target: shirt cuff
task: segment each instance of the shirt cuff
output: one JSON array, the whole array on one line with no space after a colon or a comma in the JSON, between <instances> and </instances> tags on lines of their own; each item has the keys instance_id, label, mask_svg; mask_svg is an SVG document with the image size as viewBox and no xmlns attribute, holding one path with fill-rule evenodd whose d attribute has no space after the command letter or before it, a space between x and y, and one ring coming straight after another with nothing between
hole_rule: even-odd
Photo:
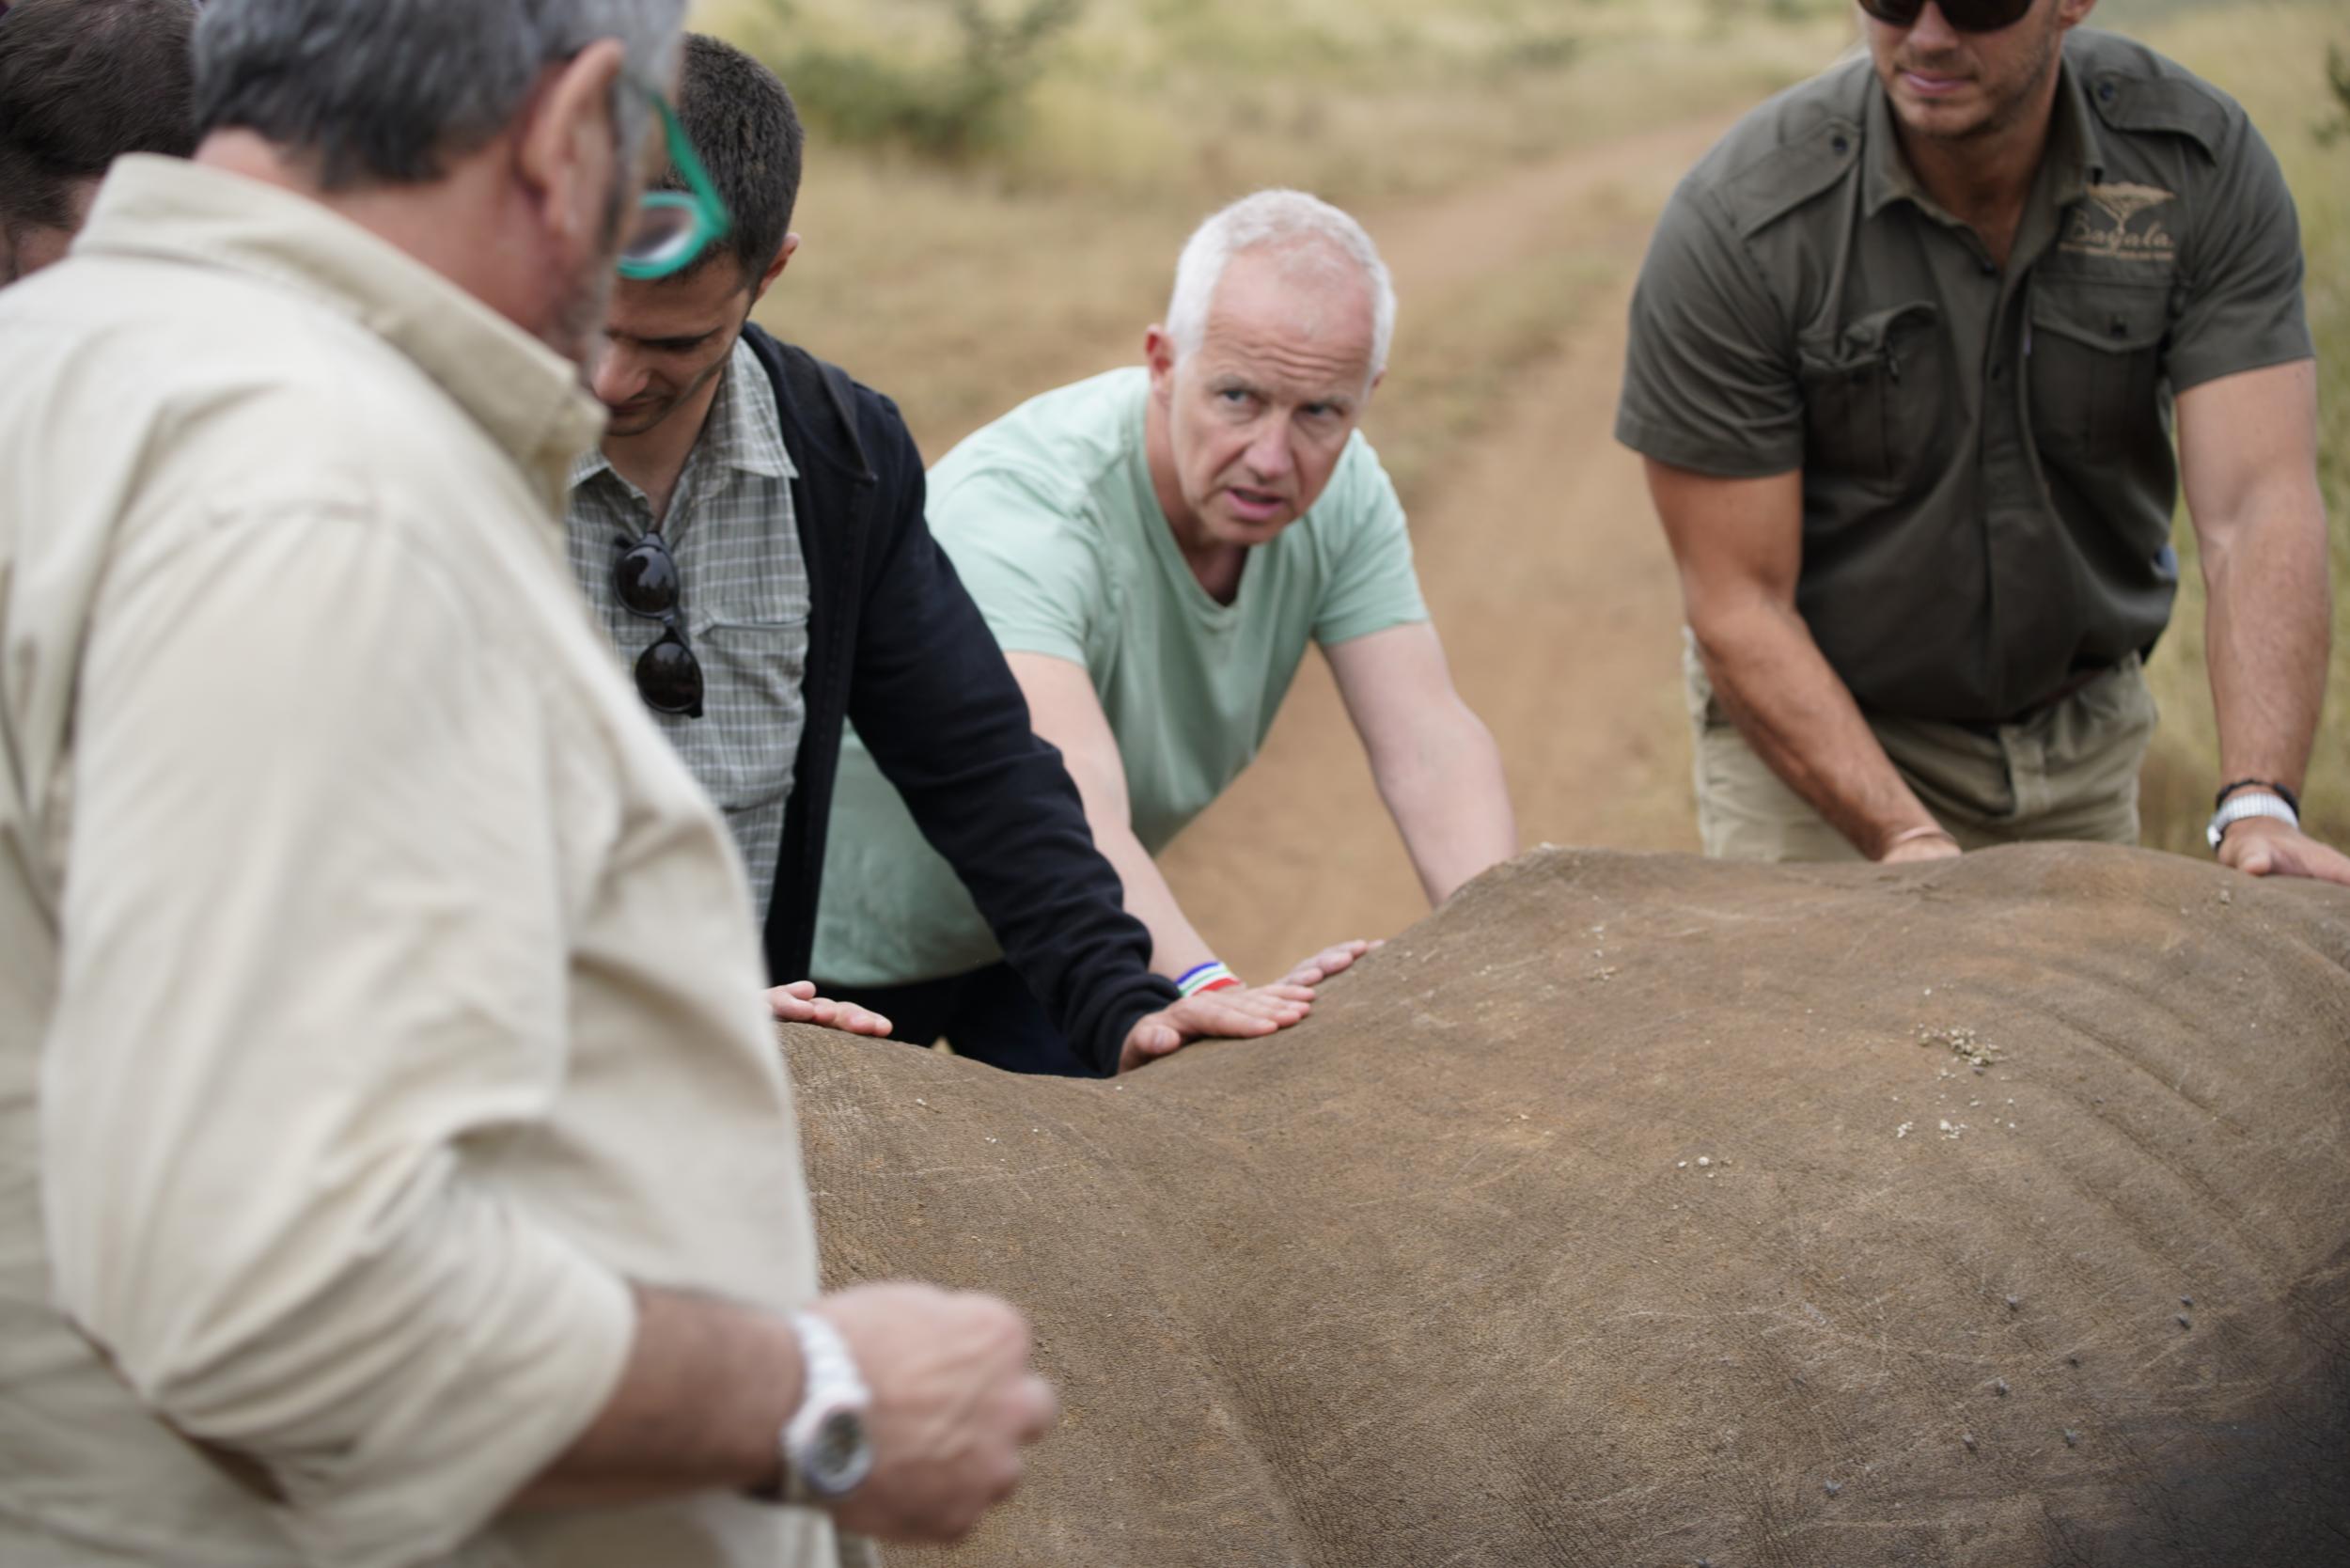
<instances>
[{"instance_id":1,"label":"shirt cuff","mask_svg":"<svg viewBox=\"0 0 2350 1568\"><path fill-rule=\"evenodd\" d=\"M1116 1077L1125 1040L1143 1017L1173 1006L1181 997L1173 983L1153 974L1129 995L1118 998L1104 1011L1104 1026L1088 1062L1098 1077Z\"/></svg>"},{"instance_id":2,"label":"shirt cuff","mask_svg":"<svg viewBox=\"0 0 2350 1568\"><path fill-rule=\"evenodd\" d=\"M634 1348L637 1310L628 1283L548 1231L519 1226L510 1234L509 1266L533 1278L533 1288L494 1304L492 1318L418 1374L425 1390L367 1435L348 1462L324 1476L274 1468L290 1504L284 1521L306 1561L326 1568L408 1568L452 1554L491 1525L521 1491L546 1471L595 1420L619 1388Z\"/></svg>"},{"instance_id":3,"label":"shirt cuff","mask_svg":"<svg viewBox=\"0 0 2350 1568\"><path fill-rule=\"evenodd\" d=\"M1429 623L1433 619L1423 604L1409 614L1388 613L1341 619L1316 630L1315 640L1321 646L1327 649L1401 626Z\"/></svg>"},{"instance_id":4,"label":"shirt cuff","mask_svg":"<svg viewBox=\"0 0 2350 1568\"><path fill-rule=\"evenodd\" d=\"M1801 449L1782 453L1731 447L1689 433L1685 429L1655 421L1627 409L1619 412L1616 427L1616 440L1632 450L1672 466L1716 478L1755 478L1776 477L1802 467Z\"/></svg>"},{"instance_id":5,"label":"shirt cuff","mask_svg":"<svg viewBox=\"0 0 2350 1568\"><path fill-rule=\"evenodd\" d=\"M990 627L1002 652L1006 654L1024 653L1053 657L1086 667L1088 664L1087 652L1081 642L1073 637L1045 629L999 626L991 623Z\"/></svg>"},{"instance_id":6,"label":"shirt cuff","mask_svg":"<svg viewBox=\"0 0 2350 1568\"><path fill-rule=\"evenodd\" d=\"M2174 395L2227 376L2315 358L2314 345L2306 334L2281 333L2258 341L2231 343L2209 351L2173 350L2164 364Z\"/></svg>"}]
</instances>

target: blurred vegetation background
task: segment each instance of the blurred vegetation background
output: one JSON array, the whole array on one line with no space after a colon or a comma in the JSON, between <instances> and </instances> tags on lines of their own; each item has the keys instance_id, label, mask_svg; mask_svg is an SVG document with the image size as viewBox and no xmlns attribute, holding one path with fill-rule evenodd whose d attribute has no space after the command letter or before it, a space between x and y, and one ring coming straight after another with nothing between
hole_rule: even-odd
<instances>
[{"instance_id":1,"label":"blurred vegetation background","mask_svg":"<svg viewBox=\"0 0 2350 1568\"><path fill-rule=\"evenodd\" d=\"M1297 184L1371 218L1406 222L1413 206L1578 146L1747 104L1820 67L1852 37L1843 0L701 0L694 20L760 54L792 86L812 133L800 228L808 246L776 305L777 321L900 398L927 450L938 450L1025 394L1131 356L1164 299L1180 243L1204 213L1249 189ZM1465 349L1407 300L1404 329L1451 355ZM1532 287L1503 315L1558 316L1563 307ZM1519 337L1555 337L1558 322L1527 320ZM1573 271L1577 258L1563 245L1556 268Z\"/></svg>"},{"instance_id":2,"label":"blurred vegetation background","mask_svg":"<svg viewBox=\"0 0 2350 1568\"><path fill-rule=\"evenodd\" d=\"M1178 245L1201 214L1264 184L1300 184L1361 213L1388 248L1411 247L1423 286L1406 293L1393 375L1369 424L1422 529L1460 452L1499 426L1570 336L1615 309L1668 180L1627 168L1555 209L1528 202L1509 243L1490 243L1459 213L1474 192L1503 208L1544 168L1686 128L1705 133L1856 46L1856 13L1846 0L699 0L693 21L753 49L791 85L812 130L799 227L807 245L761 318L895 396L931 455L1029 394L1137 356L1142 330L1161 309ZM2277 151L2300 203L2323 381L2324 460L2338 598L2350 587L2350 5L2329 0L2104 0L2093 24L2140 37L2242 100ZM2218 764L2202 659L2202 595L2190 530L2181 524L2181 610L2152 667L2165 722L2146 773L2147 841L2197 855ZM1691 845L1685 737L1675 736L1678 693L1584 693L1567 669L1538 672L1557 688L1559 723L1574 724L1594 703L1629 702L1660 729L1659 743L1607 786L1653 797L1646 814L1559 823L1525 810L1528 839L1601 835L1628 848ZM2312 830L2350 846L2350 639L2341 639L2308 801ZM1528 498L1529 525L1656 529L1649 515L1575 518L1573 494Z\"/></svg>"}]
</instances>

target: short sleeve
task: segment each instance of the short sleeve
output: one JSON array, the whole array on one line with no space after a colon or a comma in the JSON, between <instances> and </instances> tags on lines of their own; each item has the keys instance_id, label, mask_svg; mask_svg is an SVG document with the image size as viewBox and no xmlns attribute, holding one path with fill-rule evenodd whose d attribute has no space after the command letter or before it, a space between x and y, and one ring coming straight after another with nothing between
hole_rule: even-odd
<instances>
[{"instance_id":1,"label":"short sleeve","mask_svg":"<svg viewBox=\"0 0 2350 1568\"><path fill-rule=\"evenodd\" d=\"M1316 610L1312 635L1324 647L1332 646L1399 625L1425 621L1429 617L1416 573L1405 514L1391 480L1371 447L1358 433L1351 441L1332 496L1341 514L1325 591Z\"/></svg>"},{"instance_id":2,"label":"short sleeve","mask_svg":"<svg viewBox=\"0 0 2350 1568\"><path fill-rule=\"evenodd\" d=\"M932 527L1003 651L1050 655L1084 666L1108 621L1108 584L1092 519L1048 480L1017 469L997 467L975 471L931 494L929 511Z\"/></svg>"},{"instance_id":3,"label":"short sleeve","mask_svg":"<svg viewBox=\"0 0 2350 1568\"><path fill-rule=\"evenodd\" d=\"M1635 291L1617 436L1625 446L1666 463L1722 478L1758 478L1798 469L1803 458L1803 402L1792 339L1751 257L1729 230L1704 189L1685 180L1672 196L1656 228Z\"/></svg>"},{"instance_id":4,"label":"short sleeve","mask_svg":"<svg viewBox=\"0 0 2350 1568\"><path fill-rule=\"evenodd\" d=\"M2314 356L2314 346L2306 317L2303 293L2305 265L2295 205L2276 159L2255 127L2239 114L2219 150L2219 167L2199 210L2180 261L2186 302L2173 326L2167 365L2174 391L2228 375Z\"/></svg>"}]
</instances>

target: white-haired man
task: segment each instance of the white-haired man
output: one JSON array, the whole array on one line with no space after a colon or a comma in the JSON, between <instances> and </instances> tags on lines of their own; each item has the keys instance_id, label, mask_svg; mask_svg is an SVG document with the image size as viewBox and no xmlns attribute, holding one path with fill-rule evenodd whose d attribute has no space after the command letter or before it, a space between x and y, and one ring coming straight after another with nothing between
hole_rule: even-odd
<instances>
[{"instance_id":1,"label":"white-haired man","mask_svg":"<svg viewBox=\"0 0 2350 1568\"><path fill-rule=\"evenodd\" d=\"M1436 902L1515 849L1514 823L1495 743L1456 692L1417 583L1402 508L1357 424L1386 366L1396 306L1388 274L1360 224L1324 202L1293 191L1249 196L1208 219L1183 251L1166 323L1146 333L1146 363L1046 393L967 438L931 475L931 524L1010 658L1041 736L1059 746L1079 787L1094 839L1123 879L1127 906L1152 931L1153 967L1187 991L1235 982L1179 905L1152 858L1230 784L1259 749L1310 639L1323 647L1427 894ZM935 1039L1023 1071L1074 1071L1069 1050L1003 964L976 911L861 747L844 753L813 967L822 988L890 1015L901 1039ZM1351 941L1307 961L1291 978L1308 985L1353 961L1364 945Z\"/></svg>"}]
</instances>

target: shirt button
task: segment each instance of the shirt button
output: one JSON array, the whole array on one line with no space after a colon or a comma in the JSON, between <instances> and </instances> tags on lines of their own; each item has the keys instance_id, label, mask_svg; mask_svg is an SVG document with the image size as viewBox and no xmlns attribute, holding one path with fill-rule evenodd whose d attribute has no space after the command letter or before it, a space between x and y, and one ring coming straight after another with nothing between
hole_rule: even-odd
<instances>
[{"instance_id":1,"label":"shirt button","mask_svg":"<svg viewBox=\"0 0 2350 1568\"><path fill-rule=\"evenodd\" d=\"M1850 145L1849 138L1842 134L1838 134L1832 139L1831 146L1834 152L1841 154L1848 152Z\"/></svg>"},{"instance_id":2,"label":"shirt button","mask_svg":"<svg viewBox=\"0 0 2350 1568\"><path fill-rule=\"evenodd\" d=\"M2002 381L2004 374L2004 365L1996 365L1991 368L1990 379L1994 382Z\"/></svg>"}]
</instances>

